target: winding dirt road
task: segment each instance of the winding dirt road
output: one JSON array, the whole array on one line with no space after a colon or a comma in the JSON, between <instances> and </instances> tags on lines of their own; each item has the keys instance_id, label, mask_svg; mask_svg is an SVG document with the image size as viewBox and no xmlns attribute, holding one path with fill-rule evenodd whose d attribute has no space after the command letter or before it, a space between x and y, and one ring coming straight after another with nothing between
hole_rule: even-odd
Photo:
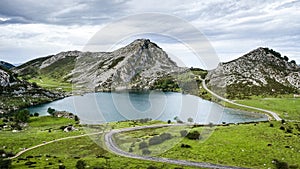
<instances>
[{"instance_id":1,"label":"winding dirt road","mask_svg":"<svg viewBox=\"0 0 300 169\"><path fill-rule=\"evenodd\" d=\"M145 126L141 126L129 128L118 129L112 130L110 131L105 134L105 143L108 149L113 153L121 156L143 160L166 163L174 164L178 165L189 166L205 168L224 169L245 169L240 167L226 166L215 164L200 162L187 161L183 160L171 159L159 157L143 156L130 153L124 151L119 148L115 143L112 138L113 135L122 132L132 131L137 130L153 128L157 128L175 126L186 125L184 124L159 124L157 125ZM50 141L31 147L21 151L14 156L7 159L14 159L25 153L29 151L46 145L64 140L83 137L88 136L99 134L103 134L102 130L101 132L92 133L62 138Z\"/></svg>"},{"instance_id":2,"label":"winding dirt road","mask_svg":"<svg viewBox=\"0 0 300 169\"><path fill-rule=\"evenodd\" d=\"M197 162L181 160L158 157L144 156L143 156L127 152L120 149L112 139L113 135L118 133L130 131L145 129L154 128L166 127L182 125L183 124L159 124L161 125L143 126L130 128L126 128L115 130L113 130L105 134L105 141L107 148L115 154L126 157L131 158L143 160L145 160L157 162L167 163L179 165L189 166L205 168L224 169L242 169L244 168L230 166L226 166L215 164L201 162Z\"/></svg>"},{"instance_id":3,"label":"winding dirt road","mask_svg":"<svg viewBox=\"0 0 300 169\"><path fill-rule=\"evenodd\" d=\"M254 107L241 104L237 103L234 102L230 100L220 96L215 93L209 89L207 87L205 83L205 79L202 79L202 84L203 88L215 97L219 99L228 103L242 107L243 107L255 110L261 111L267 113L267 114L272 116L275 120L280 121L282 120L276 113L268 110Z\"/></svg>"},{"instance_id":4,"label":"winding dirt road","mask_svg":"<svg viewBox=\"0 0 300 169\"><path fill-rule=\"evenodd\" d=\"M45 142L41 144L36 145L32 147L25 149L19 152L14 156L12 157L7 158L9 159L14 159L18 157L24 153L31 150L38 148L42 146L46 146L45 145L57 142L64 140L70 139L83 137L88 136L99 134L104 133L102 132L98 132L94 133L84 134L80 135L67 137L56 139L51 141Z\"/></svg>"}]
</instances>

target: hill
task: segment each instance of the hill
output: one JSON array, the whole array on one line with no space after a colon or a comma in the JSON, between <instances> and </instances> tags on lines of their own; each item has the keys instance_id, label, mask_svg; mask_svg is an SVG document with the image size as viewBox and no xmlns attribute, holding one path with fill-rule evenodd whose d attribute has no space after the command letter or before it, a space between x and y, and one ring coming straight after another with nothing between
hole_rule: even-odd
<instances>
[{"instance_id":1,"label":"hill","mask_svg":"<svg viewBox=\"0 0 300 169\"><path fill-rule=\"evenodd\" d=\"M15 67L15 66L9 63L2 61L0 61L0 67L1 67L5 69L10 69L14 67Z\"/></svg>"},{"instance_id":2,"label":"hill","mask_svg":"<svg viewBox=\"0 0 300 169\"><path fill-rule=\"evenodd\" d=\"M182 76L189 74L189 69L178 67L175 62L170 59L165 51L154 43L147 39L137 39L126 46L111 52L84 52L76 51L62 52L58 54L36 59L26 63L13 69L13 71L24 79L37 82L38 84L43 81L57 81L57 88L61 85L58 83L68 83L73 85L73 88L81 91L105 91L129 89L158 89L172 91L177 91L183 89L190 90L191 87L187 85L181 80L186 78Z\"/></svg>"},{"instance_id":3,"label":"hill","mask_svg":"<svg viewBox=\"0 0 300 169\"><path fill-rule=\"evenodd\" d=\"M300 86L300 68L295 61L289 61L287 56L282 57L281 54L271 49L265 48L259 48L250 52L239 58L229 62L224 63L220 63L217 68L209 72L206 78L207 85L221 95L225 96L228 98L239 98L241 99L253 95L269 95L286 94L295 93L299 92Z\"/></svg>"},{"instance_id":4,"label":"hill","mask_svg":"<svg viewBox=\"0 0 300 169\"><path fill-rule=\"evenodd\" d=\"M57 93L51 92L41 88L34 83L32 84L27 82L23 80L18 79L17 75L6 69L1 68L0 66L0 114L6 113L25 107L32 105L38 104L55 100L63 97L65 96L59 93Z\"/></svg>"}]
</instances>

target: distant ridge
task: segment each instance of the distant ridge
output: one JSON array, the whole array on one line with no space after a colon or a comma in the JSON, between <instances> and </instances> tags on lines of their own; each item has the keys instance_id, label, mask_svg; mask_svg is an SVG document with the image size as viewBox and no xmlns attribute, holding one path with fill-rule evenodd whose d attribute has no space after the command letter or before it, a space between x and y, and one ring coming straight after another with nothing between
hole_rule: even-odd
<instances>
[{"instance_id":1,"label":"distant ridge","mask_svg":"<svg viewBox=\"0 0 300 169\"><path fill-rule=\"evenodd\" d=\"M10 69L16 66L14 66L14 65L7 62L1 61L0 62L0 67L7 68L5 69Z\"/></svg>"}]
</instances>

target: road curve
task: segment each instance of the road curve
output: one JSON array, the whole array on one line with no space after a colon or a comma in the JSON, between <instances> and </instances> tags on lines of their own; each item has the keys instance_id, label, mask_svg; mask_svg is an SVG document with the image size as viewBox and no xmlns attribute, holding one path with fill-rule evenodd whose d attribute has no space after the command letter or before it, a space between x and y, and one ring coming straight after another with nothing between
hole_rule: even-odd
<instances>
[{"instance_id":1,"label":"road curve","mask_svg":"<svg viewBox=\"0 0 300 169\"><path fill-rule=\"evenodd\" d=\"M152 161L157 162L167 163L179 165L189 166L206 168L223 169L244 169L240 167L226 166L202 162L197 162L181 160L159 157L143 156L127 152L120 149L112 139L113 135L122 132L132 131L137 130L153 128L167 127L172 126L181 125L183 124L158 124L160 125L142 126L130 128L126 128L113 130L105 134L105 143L108 149L112 152L118 155L130 158L134 158L135 159Z\"/></svg>"},{"instance_id":2,"label":"road curve","mask_svg":"<svg viewBox=\"0 0 300 169\"><path fill-rule=\"evenodd\" d=\"M215 93L209 89L207 87L205 83L205 79L202 79L202 84L203 88L209 92L211 94L219 99L231 104L232 104L242 107L249 108L255 110L261 111L267 113L267 114L272 116L275 120L280 121L282 120L276 113L268 110L254 107L241 104L237 103L234 102L230 100L220 96Z\"/></svg>"},{"instance_id":3,"label":"road curve","mask_svg":"<svg viewBox=\"0 0 300 169\"><path fill-rule=\"evenodd\" d=\"M51 143L58 142L64 140L70 139L83 137L88 136L99 134L104 133L102 132L95 132L97 133L82 134L83 135L72 136L61 138L46 142L39 144L29 148L23 150L19 152L14 156L12 157L7 158L10 159L14 159L18 157L24 153L31 150L38 148L42 146L44 146Z\"/></svg>"}]
</instances>

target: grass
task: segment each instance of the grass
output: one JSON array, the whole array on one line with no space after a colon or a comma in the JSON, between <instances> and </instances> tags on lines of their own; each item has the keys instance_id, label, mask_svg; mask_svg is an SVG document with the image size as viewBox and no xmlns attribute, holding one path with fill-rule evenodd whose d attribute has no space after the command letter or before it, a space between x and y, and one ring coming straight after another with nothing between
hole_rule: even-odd
<instances>
[{"instance_id":1,"label":"grass","mask_svg":"<svg viewBox=\"0 0 300 169\"><path fill-rule=\"evenodd\" d=\"M28 81L32 83L34 83L34 82L38 85L44 88L51 90L62 90L68 92L72 91L72 84L67 82L63 82L59 80L52 78L51 78L44 76L40 76L38 77L29 79Z\"/></svg>"},{"instance_id":2,"label":"grass","mask_svg":"<svg viewBox=\"0 0 300 169\"><path fill-rule=\"evenodd\" d=\"M62 131L59 127L75 123L75 121L70 119L62 118L57 118L48 116L44 116L42 117L31 117L29 125L23 130L19 132L14 133L11 131L1 131L0 134L0 147L6 147L5 151L10 151L14 153L16 153L22 150L23 148L27 148L35 145L40 144L44 141L50 141L58 138L71 136L76 135L80 135L82 131L76 131L67 133ZM48 132L50 128L51 132Z\"/></svg>"},{"instance_id":3,"label":"grass","mask_svg":"<svg viewBox=\"0 0 300 169\"><path fill-rule=\"evenodd\" d=\"M166 168L164 169L182 167L177 165L158 163L148 161L138 160L122 157L113 154L104 149L103 134L99 134L94 136L88 136L61 141L53 143L28 151L12 161L12 168L28 168L28 165L24 164L29 161L37 163L30 166L37 166L34 168L57 168L61 165L65 165L68 168L75 168L76 162L80 159L85 161L90 168L96 167L113 168L146 168L150 166L154 166L158 168ZM26 148L43 143L43 141L49 141L55 139L86 133L102 131L105 127L109 130L113 128L133 127L134 126L157 124L162 122L156 121L141 122L138 120L134 121L116 122L99 125L76 125L74 120L63 118L59 118L48 116L44 116L40 117L31 117L28 127L21 131L16 133L9 131L0 131L0 147L6 147L4 151L16 153L20 151L24 148ZM68 125L71 124L75 125L80 130L66 133L59 129L62 126ZM183 167L186 168L194 168L192 167ZM49 133L49 128L52 131Z\"/></svg>"},{"instance_id":4,"label":"grass","mask_svg":"<svg viewBox=\"0 0 300 169\"><path fill-rule=\"evenodd\" d=\"M180 159L193 161L206 162L234 166L254 168L275 168L275 165L271 162L275 159L287 163L291 166L300 167L300 146L299 142L300 128L300 122L290 122L287 124L282 124L279 122L272 122L273 127L270 127L270 123L249 124L226 126L220 126L215 129L212 135L205 140L190 140L186 138L180 138L180 134L178 132L182 128L168 130L168 132L172 134L173 138L158 145L148 147L150 151L155 152L155 149L160 149L168 146L172 143L178 143L171 147L168 151L157 155L164 157L175 159ZM128 151L128 145L130 148L133 139L137 137L141 138L147 142L152 136L166 131L161 131L161 129L148 130L135 131L121 134L118 142L121 148ZM139 154L141 153L136 144L133 148L134 152ZM203 136L203 128L199 127L191 130L198 130ZM191 148L182 148L180 144L186 144L191 146ZM279 129L283 126L284 130Z\"/></svg>"},{"instance_id":5,"label":"grass","mask_svg":"<svg viewBox=\"0 0 300 169\"><path fill-rule=\"evenodd\" d=\"M88 168L98 167L119 169L117 168L146 168L150 166L154 166L158 168L165 168L165 169L181 167L177 165L158 163L133 159L117 156L107 151L90 139L92 138L86 137L79 138L58 142L41 147L24 154L19 158L25 158L28 156L33 156L34 158L27 160L21 160L23 161L17 159L13 161L13 168L28 168L25 164L25 162L30 161L38 163L34 166L38 166L38 168L58 168L59 165L63 165L67 168L75 168L76 163L79 159L84 160L87 164ZM187 169L194 167L183 167Z\"/></svg>"},{"instance_id":6,"label":"grass","mask_svg":"<svg viewBox=\"0 0 300 169\"><path fill-rule=\"evenodd\" d=\"M276 112L281 118L289 120L296 120L300 121L300 98L252 98L254 99L246 100L238 100L235 102L242 104L265 109Z\"/></svg>"}]
</instances>

